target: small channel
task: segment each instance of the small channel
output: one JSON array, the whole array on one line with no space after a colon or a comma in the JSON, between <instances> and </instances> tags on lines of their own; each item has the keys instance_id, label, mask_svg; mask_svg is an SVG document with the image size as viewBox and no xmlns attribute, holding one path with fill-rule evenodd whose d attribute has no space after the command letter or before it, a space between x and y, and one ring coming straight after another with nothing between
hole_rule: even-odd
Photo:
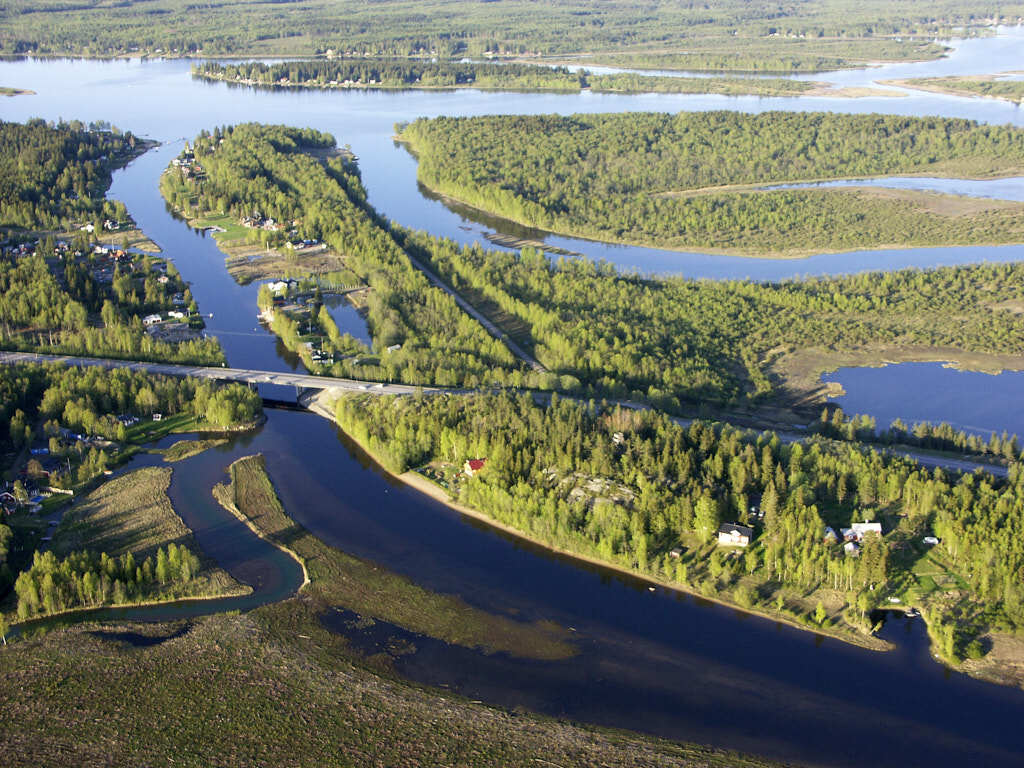
<instances>
[{"instance_id":1,"label":"small channel","mask_svg":"<svg viewBox=\"0 0 1024 768\"><path fill-rule=\"evenodd\" d=\"M86 618L91 621L170 621L235 610L245 611L282 600L296 593L303 581L302 569L294 559L259 537L214 499L211 488L218 483L228 482L227 467L236 459L252 453L251 445L259 439L259 431L231 436L228 444L211 448L199 455L173 463L164 462L161 454L139 453L115 473L122 474L146 467L159 466L172 468L172 478L167 492L175 510L193 534L204 555L214 561L238 582L253 587L251 594L231 597L185 600L150 606L99 609L30 622L20 626L22 632L80 622ZM147 447L165 448L178 441L211 435L177 434L168 436Z\"/></svg>"}]
</instances>

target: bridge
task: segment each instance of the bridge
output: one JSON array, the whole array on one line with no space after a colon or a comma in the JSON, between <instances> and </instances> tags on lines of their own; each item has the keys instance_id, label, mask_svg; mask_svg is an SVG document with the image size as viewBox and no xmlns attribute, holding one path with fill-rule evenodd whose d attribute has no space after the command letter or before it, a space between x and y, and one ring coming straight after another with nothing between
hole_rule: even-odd
<instances>
[{"instance_id":1,"label":"bridge","mask_svg":"<svg viewBox=\"0 0 1024 768\"><path fill-rule=\"evenodd\" d=\"M129 370L180 377L193 377L219 381L233 381L251 385L270 384L296 387L301 390L336 390L381 395L409 395L419 392L427 394L450 393L463 393L469 390L448 389L356 380L299 373L290 373L222 367L209 367L73 356L64 356L32 353L0 351L0 364L57 363L79 367L100 367L106 369L125 368Z\"/></svg>"},{"instance_id":2,"label":"bridge","mask_svg":"<svg viewBox=\"0 0 1024 768\"><path fill-rule=\"evenodd\" d=\"M0 364L39 363L59 363L79 367L126 368L132 370L181 377L196 377L219 381L234 381L250 385L271 384L296 387L299 404L328 418L332 418L325 404L331 396L319 397L321 392L348 392L378 395L446 394L468 394L482 390L430 387L365 381L304 374L218 367L207 367L98 358L0 351ZM966 456L962 458L929 454L923 451L885 446L874 446L879 450L886 453L906 456L927 467L938 467L959 472L972 472L980 469L1005 478L1009 473L1005 466L978 461ZM788 443L801 442L811 436L808 432L776 431L781 440ZM608 402L628 408L645 410L651 406L625 401L612 400ZM534 399L541 403L549 401L550 393L532 392ZM672 417L672 421L684 427L689 426L694 419Z\"/></svg>"}]
</instances>

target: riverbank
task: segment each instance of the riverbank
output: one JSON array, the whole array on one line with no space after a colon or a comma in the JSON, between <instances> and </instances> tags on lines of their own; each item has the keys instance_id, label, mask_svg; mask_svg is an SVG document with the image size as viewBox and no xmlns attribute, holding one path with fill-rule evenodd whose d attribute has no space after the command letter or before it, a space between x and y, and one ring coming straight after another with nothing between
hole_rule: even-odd
<instances>
[{"instance_id":1,"label":"riverbank","mask_svg":"<svg viewBox=\"0 0 1024 768\"><path fill-rule=\"evenodd\" d=\"M906 250L922 248L967 246L994 247L1024 243L1024 232L1019 239L995 240L971 239L937 242L856 243L844 248L814 247L797 247L778 250L739 247L733 248L715 248L692 244L675 244L628 237L617 237L609 232L591 232L579 230L551 228L469 202L452 191L433 186L418 175L418 183L439 198L504 221L552 235L601 244L649 248L678 253L693 253L754 259L799 261L816 256L878 250ZM865 186L838 190L829 188L823 191L839 194L857 195L867 198L876 198L879 206L888 202L908 204L928 213L952 218L991 211L1024 210L1024 205L1011 201L972 199L960 196L914 190L902 190ZM718 190L695 190L686 192L666 192L654 196L669 198L711 196ZM771 191L758 189L749 184L721 190L765 194ZM412 152L412 146L407 140L396 140ZM977 176L964 178L997 178ZM843 177L829 181L845 181Z\"/></svg>"},{"instance_id":2,"label":"riverbank","mask_svg":"<svg viewBox=\"0 0 1024 768\"><path fill-rule=\"evenodd\" d=\"M1018 104L1024 103L1024 81L1014 80L998 80L999 75L973 75L971 76L954 76L939 78L917 78L895 79L879 81L883 85L961 97L992 99ZM1006 74L1021 74L1019 73L1002 73Z\"/></svg>"},{"instance_id":3,"label":"riverbank","mask_svg":"<svg viewBox=\"0 0 1024 768\"><path fill-rule=\"evenodd\" d=\"M121 589L131 596L129 586L155 594L141 595L136 599L117 599L117 589L104 591L98 604L69 606L40 615L24 615L19 598L16 624L28 626L59 617L88 614L102 609L128 608L249 595L253 589L235 580L203 552L190 529L176 512L168 496L172 470L164 467L146 467L129 472L100 485L86 497L75 500L52 535L52 544L43 543L42 551L49 550L59 560L80 552L103 553L125 570ZM174 576L169 570L154 569L154 562L170 556L171 547L195 554L194 562L200 569L188 572L188 578ZM134 566L124 566L125 557L138 564L138 576Z\"/></svg>"},{"instance_id":4,"label":"riverbank","mask_svg":"<svg viewBox=\"0 0 1024 768\"><path fill-rule=\"evenodd\" d=\"M575 656L576 648L569 642L566 630L546 622L527 623L476 608L456 596L432 592L385 568L353 556L327 544L296 523L283 509L260 455L240 458L230 466L230 484L214 487L214 497L259 536L286 552L301 564L310 589L305 593L320 616L336 609L352 612L362 621L383 621L411 632L487 653L504 652L517 657L551 661Z\"/></svg>"},{"instance_id":5,"label":"riverbank","mask_svg":"<svg viewBox=\"0 0 1024 768\"><path fill-rule=\"evenodd\" d=\"M364 443L351 434L345 433L390 476L462 514L485 523L490 526L552 552L580 561L596 565L669 590L725 606L740 612L766 619L875 651L891 650L892 645L872 636L841 631L825 627L810 627L785 615L741 606L729 600L655 577L596 558L558 547L498 521L484 513L453 500L444 489L414 471L397 474L388 469L377 455ZM323 390L314 395L305 397L303 403L310 411L338 425L332 406L338 395L328 390Z\"/></svg>"}]
</instances>

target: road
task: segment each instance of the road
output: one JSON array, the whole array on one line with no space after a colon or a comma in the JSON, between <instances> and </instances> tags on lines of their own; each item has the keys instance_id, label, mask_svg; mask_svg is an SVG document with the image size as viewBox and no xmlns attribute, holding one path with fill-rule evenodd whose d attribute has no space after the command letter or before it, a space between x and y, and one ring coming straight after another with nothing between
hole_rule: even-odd
<instances>
[{"instance_id":1,"label":"road","mask_svg":"<svg viewBox=\"0 0 1024 768\"><path fill-rule=\"evenodd\" d=\"M493 336L504 343L516 357L527 363L535 371L545 373L546 369L539 362L525 351L504 332L488 319L453 289L445 283L422 262L407 252L407 257L414 267L421 271L431 284L449 294L460 308L476 320Z\"/></svg>"},{"instance_id":2,"label":"road","mask_svg":"<svg viewBox=\"0 0 1024 768\"><path fill-rule=\"evenodd\" d=\"M0 364L35 363L61 363L79 367L126 368L137 371L181 377L194 377L222 381L234 381L249 384L272 384L296 387L302 389L334 390L360 392L378 395L409 395L417 392L430 393L462 393L467 390L446 389L398 384L380 383L296 373L289 373L220 367L208 367L71 356L64 356L2 351L0 355Z\"/></svg>"},{"instance_id":3,"label":"road","mask_svg":"<svg viewBox=\"0 0 1024 768\"><path fill-rule=\"evenodd\" d=\"M111 359L0 351L0 364L35 363L60 363L82 367L125 368L152 373L181 377L191 376L219 381L233 381L249 384L272 384L290 386L303 390L331 390L337 392L356 392L375 395L450 394L468 394L478 390L416 386L400 384L381 383L297 373L289 373L220 367L208 367L128 361ZM938 468L958 472L971 472L981 469L997 476L1007 476L1007 467L950 456L945 456L894 447L871 445L873 449L910 458L925 467ZM783 442L796 442L811 437L808 433L773 430ZM650 406L626 401L608 401L623 407L646 410ZM534 398L541 403L549 402L550 392L533 392ZM672 417L673 422L687 428L695 419Z\"/></svg>"}]
</instances>

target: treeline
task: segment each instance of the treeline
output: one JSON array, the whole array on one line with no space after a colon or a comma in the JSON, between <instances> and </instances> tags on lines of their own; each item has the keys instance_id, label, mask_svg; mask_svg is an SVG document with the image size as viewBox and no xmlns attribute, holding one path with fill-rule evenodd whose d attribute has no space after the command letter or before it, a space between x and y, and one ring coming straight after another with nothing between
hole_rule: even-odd
<instances>
[{"instance_id":1,"label":"treeline","mask_svg":"<svg viewBox=\"0 0 1024 768\"><path fill-rule=\"evenodd\" d=\"M98 367L67 367L57 364L0 365L0 390L5 396L0 406L0 444L7 443L16 450L38 438L58 437L61 426L81 434L98 436L113 440L125 440L125 426L116 418L122 414L148 418L155 412L170 416L181 413L192 415L204 426L227 428L251 424L262 412L262 404L258 394L244 385L233 383L223 385L200 379L163 376L123 368L105 369Z\"/></svg>"},{"instance_id":2,"label":"treeline","mask_svg":"<svg viewBox=\"0 0 1024 768\"><path fill-rule=\"evenodd\" d=\"M780 351L803 348L848 349L874 345L947 347L980 352L1024 353L1024 319L998 308L1001 302L1024 300L1024 266L1017 264L982 265L814 278L778 283L739 281L697 281L681 278L652 279L617 272L612 266L581 259L560 259L554 263L542 254L525 248L520 254L459 245L421 233L404 232L402 244L456 289L468 291L496 305L512 335L564 384L576 379L578 394L643 400L672 411L697 402L739 403L785 393L773 364Z\"/></svg>"},{"instance_id":3,"label":"treeline","mask_svg":"<svg viewBox=\"0 0 1024 768\"><path fill-rule=\"evenodd\" d=\"M157 340L143 331L142 314L149 307L166 305L166 296L153 279L149 281L151 289L147 291L147 281L140 280L144 293L140 296L129 274L119 271L109 293L99 287L88 277L69 264L65 269L66 288L60 285L41 253L28 256L0 256L0 347L16 350L166 362L221 364L225 358L216 338L202 338L173 343ZM95 323L90 321L90 307L99 302L101 293L106 295Z\"/></svg>"},{"instance_id":4,"label":"treeline","mask_svg":"<svg viewBox=\"0 0 1024 768\"><path fill-rule=\"evenodd\" d=\"M310 154L334 145L332 136L280 126L246 124L201 134L194 143L194 159L205 171L201 178L188 177L172 168L163 177L161 188L167 200L195 218L211 211L243 218L258 213L290 227L301 237L320 240L345 258L346 267L369 286L367 321L379 357L366 363L350 357L324 369L338 376L441 385L505 382L511 373L523 370L505 346L459 308L448 294L430 286L425 276L411 264L385 224L366 204L366 194L354 165L343 156L327 156L323 163ZM280 235L253 229L254 236ZM392 345L402 345L397 351L385 352ZM300 343L298 328L293 343Z\"/></svg>"},{"instance_id":5,"label":"treeline","mask_svg":"<svg viewBox=\"0 0 1024 768\"><path fill-rule=\"evenodd\" d=\"M430 62L415 60L359 60L296 61L271 64L252 62L226 65L209 61L192 67L193 77L256 85L318 88L364 86L387 88L472 88L506 90L546 90L572 92L588 89L596 92L719 93L729 94L796 95L816 88L813 82L779 79L722 78L690 78L623 73L598 75L585 71L571 72L566 68L511 63L505 64L470 62Z\"/></svg>"},{"instance_id":6,"label":"treeline","mask_svg":"<svg viewBox=\"0 0 1024 768\"><path fill-rule=\"evenodd\" d=\"M603 65L646 70L672 70L775 74L822 72L863 66L877 61L927 60L939 57L950 49L933 42L871 38L828 40L787 29L785 36L737 41L731 51L719 41L696 41L683 53L606 53L584 59Z\"/></svg>"},{"instance_id":7,"label":"treeline","mask_svg":"<svg viewBox=\"0 0 1024 768\"><path fill-rule=\"evenodd\" d=\"M134 150L137 139L130 133L121 134L96 127L91 130L78 121L53 125L36 118L23 124L0 121L0 228L12 228L52 230L83 222L98 223L101 232L104 218L124 221L127 217L123 205L103 199L111 179L111 170L124 162Z\"/></svg>"},{"instance_id":8,"label":"treeline","mask_svg":"<svg viewBox=\"0 0 1024 768\"><path fill-rule=\"evenodd\" d=\"M460 468L466 459L486 458L485 468L466 481L449 475L463 502L543 542L694 588L710 595L729 595L741 605L785 609L800 595L840 597L845 603L844 620L862 626L867 611L914 580L909 572L920 553L914 542L932 532L942 540L941 549L969 582L972 602L994 627L1011 628L1024 624L1024 475L1017 464L1006 481L983 474L955 476L859 446L824 441L784 444L771 432L755 437L725 425L719 428L700 422L682 428L662 414L571 402L554 397L549 407L538 406L529 396L492 395L378 398L363 395L343 398L337 404L338 422L397 472L432 462ZM825 539L825 525L836 529L863 520L882 520L885 537L866 536L859 558ZM721 549L707 546L723 521L749 522L755 529L755 542L735 557L724 557ZM951 610L969 613L966 603L955 609L938 600L928 606L936 623L952 620ZM960 634L946 650L954 657L971 638ZM681 543L685 552L677 558L670 554Z\"/></svg>"},{"instance_id":9,"label":"treeline","mask_svg":"<svg viewBox=\"0 0 1024 768\"><path fill-rule=\"evenodd\" d=\"M120 6L110 8L96 2L40 7L29 0L13 0L0 9L0 52L107 56L124 54L306 56L328 52L354 55L463 57L468 56L663 50L704 51L728 55L752 45L770 61L780 55L815 58L837 51L830 58L886 59L886 49L896 49L895 58L913 56L919 44L914 37L926 40L972 34L990 19L1014 19L1024 14L1020 2L966 2L962 0L893 3L886 0L823 0L778 8L741 0L721 0L710 7L697 3L665 3L645 8L641 14L630 0L607 0L598 4L584 0L539 4L530 0L504 0L498 3L469 0L385 0L368 5L354 0L341 0L328 6L308 0L281 3L214 4L204 8L202 24L196 24L193 4L184 0L160 0L154 7ZM791 50L805 40L820 43L807 53ZM872 43L864 53L850 51L850 41Z\"/></svg>"},{"instance_id":10,"label":"treeline","mask_svg":"<svg viewBox=\"0 0 1024 768\"><path fill-rule=\"evenodd\" d=\"M983 436L957 429L946 422L935 424L921 421L910 427L897 417L886 429L879 430L875 417L860 414L849 417L840 409L823 409L820 419L814 426L815 431L829 437L855 442L877 442L984 456L1015 463L1021 459L1021 448L1016 435L1010 435L1004 430L1001 435L993 431L987 440Z\"/></svg>"},{"instance_id":11,"label":"treeline","mask_svg":"<svg viewBox=\"0 0 1024 768\"><path fill-rule=\"evenodd\" d=\"M615 241L704 250L738 250L748 253L837 250L885 245L1017 242L1024 238L1020 206L1000 207L955 216L932 208L912 196L894 199L854 190L717 190L723 186L771 184L778 182L927 172L958 176L1009 171L1024 161L1024 130L957 119L815 113L707 113L547 116L511 116L420 119L402 128L401 136L418 154L420 180L428 187L493 213L535 227Z\"/></svg>"},{"instance_id":12,"label":"treeline","mask_svg":"<svg viewBox=\"0 0 1024 768\"><path fill-rule=\"evenodd\" d=\"M89 551L74 552L59 561L52 551L35 553L31 567L20 574L15 582L18 619L26 620L80 608L93 608L105 605L122 605L153 600L168 600L193 594L189 588L193 578L201 569L200 559L186 547L171 542L138 564L130 551L117 558Z\"/></svg>"}]
</instances>

